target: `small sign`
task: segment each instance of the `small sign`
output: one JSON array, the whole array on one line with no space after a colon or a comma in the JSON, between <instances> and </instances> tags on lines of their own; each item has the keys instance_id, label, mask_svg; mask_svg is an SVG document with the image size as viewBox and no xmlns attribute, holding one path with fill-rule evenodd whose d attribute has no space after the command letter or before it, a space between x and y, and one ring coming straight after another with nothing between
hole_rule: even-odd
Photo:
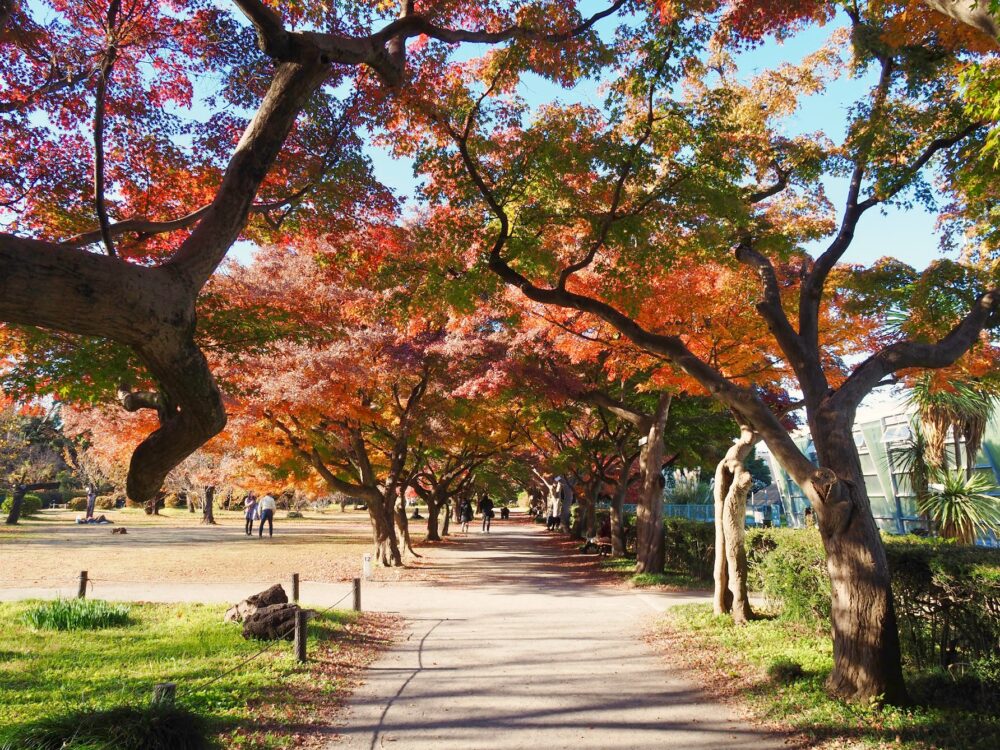
<instances>
[{"instance_id":1,"label":"small sign","mask_svg":"<svg viewBox=\"0 0 1000 750\"><path fill-rule=\"evenodd\" d=\"M649 439L647 434L647 436L640 437L638 441L638 446L641 447L647 444Z\"/></svg>"}]
</instances>

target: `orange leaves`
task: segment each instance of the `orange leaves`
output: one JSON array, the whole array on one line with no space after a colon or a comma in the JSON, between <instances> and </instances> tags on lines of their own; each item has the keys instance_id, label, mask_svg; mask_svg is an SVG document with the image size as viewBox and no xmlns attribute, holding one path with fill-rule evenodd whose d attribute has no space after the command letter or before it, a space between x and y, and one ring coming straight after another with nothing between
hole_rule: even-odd
<instances>
[{"instance_id":1,"label":"orange leaves","mask_svg":"<svg viewBox=\"0 0 1000 750\"><path fill-rule=\"evenodd\" d=\"M833 17L837 5L827 0L727 0L723 23L732 31L737 38L749 43L760 43L766 36L773 35L779 38L787 37L803 26L813 23L825 23Z\"/></svg>"}]
</instances>

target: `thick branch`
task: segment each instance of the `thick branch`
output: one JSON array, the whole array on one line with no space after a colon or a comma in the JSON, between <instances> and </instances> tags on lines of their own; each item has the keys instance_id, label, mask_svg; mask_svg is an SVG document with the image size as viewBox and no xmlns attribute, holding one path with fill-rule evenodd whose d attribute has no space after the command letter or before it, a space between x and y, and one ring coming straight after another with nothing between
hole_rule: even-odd
<instances>
[{"instance_id":1,"label":"thick branch","mask_svg":"<svg viewBox=\"0 0 1000 750\"><path fill-rule=\"evenodd\" d=\"M280 151L299 113L309 98L327 76L326 66L316 64L309 66L283 63L278 69L256 115L247 127L230 161L217 194L201 220L170 261L166 265L181 272L194 291L200 289L212 274L244 227L255 196L260 185Z\"/></svg>"},{"instance_id":2,"label":"thick branch","mask_svg":"<svg viewBox=\"0 0 1000 750\"><path fill-rule=\"evenodd\" d=\"M859 365L847 380L831 398L831 408L842 409L854 409L871 390L882 382L885 377L901 370L912 368L940 368L950 365L971 348L978 338L991 314L1000 307L1000 290L992 290L979 298L970 312L943 338L935 343L924 343L909 341L899 342L888 346Z\"/></svg>"},{"instance_id":3,"label":"thick branch","mask_svg":"<svg viewBox=\"0 0 1000 750\"><path fill-rule=\"evenodd\" d=\"M990 0L924 0L924 4L956 20L979 30L996 39L1000 39L1000 20L992 13Z\"/></svg>"}]
</instances>

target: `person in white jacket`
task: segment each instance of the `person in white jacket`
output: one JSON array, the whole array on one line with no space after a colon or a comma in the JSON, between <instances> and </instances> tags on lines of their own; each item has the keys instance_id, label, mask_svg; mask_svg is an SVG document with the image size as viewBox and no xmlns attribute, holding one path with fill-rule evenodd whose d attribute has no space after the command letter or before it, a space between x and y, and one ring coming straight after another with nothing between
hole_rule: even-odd
<instances>
[{"instance_id":1,"label":"person in white jacket","mask_svg":"<svg viewBox=\"0 0 1000 750\"><path fill-rule=\"evenodd\" d=\"M275 499L269 494L267 494L258 501L258 510L260 518L258 537L262 538L265 521L268 523L269 537L273 537L273 521L276 504Z\"/></svg>"}]
</instances>

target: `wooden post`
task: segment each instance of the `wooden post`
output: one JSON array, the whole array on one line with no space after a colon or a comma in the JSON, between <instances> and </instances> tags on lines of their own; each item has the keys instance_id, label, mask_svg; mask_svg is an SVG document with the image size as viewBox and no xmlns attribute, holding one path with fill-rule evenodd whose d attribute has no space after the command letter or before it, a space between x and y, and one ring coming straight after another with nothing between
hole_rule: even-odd
<instances>
[{"instance_id":1,"label":"wooden post","mask_svg":"<svg viewBox=\"0 0 1000 750\"><path fill-rule=\"evenodd\" d=\"M153 706L169 707L174 705L176 693L176 683L169 682L154 684L152 703Z\"/></svg>"},{"instance_id":2,"label":"wooden post","mask_svg":"<svg viewBox=\"0 0 1000 750\"><path fill-rule=\"evenodd\" d=\"M353 607L354 611L361 611L361 578L353 578Z\"/></svg>"},{"instance_id":3,"label":"wooden post","mask_svg":"<svg viewBox=\"0 0 1000 750\"><path fill-rule=\"evenodd\" d=\"M294 647L297 661L303 663L307 661L307 616L304 610L298 609L295 614Z\"/></svg>"},{"instance_id":4,"label":"wooden post","mask_svg":"<svg viewBox=\"0 0 1000 750\"><path fill-rule=\"evenodd\" d=\"M82 599L86 597L86 593L88 581L88 571L81 571L79 577L79 581L77 597Z\"/></svg>"},{"instance_id":5,"label":"wooden post","mask_svg":"<svg viewBox=\"0 0 1000 750\"><path fill-rule=\"evenodd\" d=\"M298 573L293 573L291 586L292 590L292 602L298 603L299 599L300 585L300 579Z\"/></svg>"}]
</instances>

